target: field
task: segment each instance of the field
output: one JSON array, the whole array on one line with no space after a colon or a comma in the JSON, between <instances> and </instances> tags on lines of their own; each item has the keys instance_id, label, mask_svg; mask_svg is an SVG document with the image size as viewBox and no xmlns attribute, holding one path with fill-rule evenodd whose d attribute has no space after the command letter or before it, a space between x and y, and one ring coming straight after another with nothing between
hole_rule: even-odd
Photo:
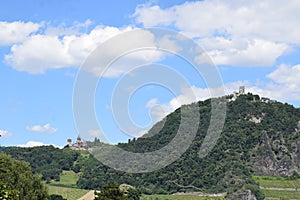
<instances>
[{"instance_id":1,"label":"field","mask_svg":"<svg viewBox=\"0 0 300 200\"><path fill-rule=\"evenodd\" d=\"M61 195L65 198L69 200L76 200L84 195L89 191L87 190L85 190L76 188L76 183L78 179L78 176L72 171L63 171L59 181L58 182L54 181L47 185L50 196L52 194L57 194Z\"/></svg>"},{"instance_id":2,"label":"field","mask_svg":"<svg viewBox=\"0 0 300 200\"><path fill-rule=\"evenodd\" d=\"M265 194L266 200L283 200L300 199L300 179L290 180L286 178L282 177L270 176L253 176L254 180L259 183L262 188L263 193ZM295 190L293 191L288 191L290 190ZM297 187L297 192L296 190Z\"/></svg>"},{"instance_id":3,"label":"field","mask_svg":"<svg viewBox=\"0 0 300 200\"><path fill-rule=\"evenodd\" d=\"M69 200L76 200L84 195L88 192L87 190L72 188L57 186L48 185L48 190L50 195L53 194L57 194L61 195L65 198Z\"/></svg>"},{"instance_id":4,"label":"field","mask_svg":"<svg viewBox=\"0 0 300 200\"><path fill-rule=\"evenodd\" d=\"M264 195L265 193L266 200L281 200L300 199L300 191L286 191L270 190L263 190Z\"/></svg>"},{"instance_id":5,"label":"field","mask_svg":"<svg viewBox=\"0 0 300 200\"><path fill-rule=\"evenodd\" d=\"M287 179L283 177L279 177L273 176L275 177L269 176L253 176L254 180L258 182L260 185L261 186L265 188L300 188L300 179L292 180L287 180Z\"/></svg>"},{"instance_id":6,"label":"field","mask_svg":"<svg viewBox=\"0 0 300 200\"><path fill-rule=\"evenodd\" d=\"M226 198L222 197L202 197L194 195L145 195L140 199L143 200L223 200Z\"/></svg>"}]
</instances>

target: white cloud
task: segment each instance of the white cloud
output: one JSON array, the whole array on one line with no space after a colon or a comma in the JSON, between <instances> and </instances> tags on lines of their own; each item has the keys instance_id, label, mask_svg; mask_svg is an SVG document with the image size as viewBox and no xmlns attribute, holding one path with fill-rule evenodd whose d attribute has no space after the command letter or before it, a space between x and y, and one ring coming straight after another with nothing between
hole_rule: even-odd
<instances>
[{"instance_id":1,"label":"white cloud","mask_svg":"<svg viewBox=\"0 0 300 200\"><path fill-rule=\"evenodd\" d=\"M88 133L89 135L94 137L98 137L103 135L103 131L98 129L96 130L89 130Z\"/></svg>"},{"instance_id":2,"label":"white cloud","mask_svg":"<svg viewBox=\"0 0 300 200\"><path fill-rule=\"evenodd\" d=\"M42 25L38 23L28 22L14 21L16 22L8 22L0 21L0 45L9 45L20 42L24 41L31 34L37 32L38 30Z\"/></svg>"},{"instance_id":3,"label":"white cloud","mask_svg":"<svg viewBox=\"0 0 300 200\"><path fill-rule=\"evenodd\" d=\"M269 83L266 88L273 97L280 100L300 100L300 94L299 90L300 86L300 65L289 66L287 65L281 64L283 65L278 66L276 70L267 75L267 77L271 79L274 83Z\"/></svg>"},{"instance_id":4,"label":"white cloud","mask_svg":"<svg viewBox=\"0 0 300 200\"><path fill-rule=\"evenodd\" d=\"M12 45L10 54L5 56L5 62L7 63L15 69L19 71L25 71L33 74L44 73L48 69L53 69L69 67L79 67L87 56L101 43L109 38L125 31L131 30L131 28L129 27L122 29L111 27L105 27L97 26L89 34L71 35L64 35L59 37L60 33L57 35L36 34L28 37L23 43Z\"/></svg>"},{"instance_id":5,"label":"white cloud","mask_svg":"<svg viewBox=\"0 0 300 200\"><path fill-rule=\"evenodd\" d=\"M288 48L288 45L282 43L278 43L265 40L257 39L228 39L221 37L216 37L214 38L207 38L202 40L201 39L199 43L203 45L207 51L208 55L212 58L215 64L224 64L238 66L272 66L277 58L286 52Z\"/></svg>"},{"instance_id":6,"label":"white cloud","mask_svg":"<svg viewBox=\"0 0 300 200\"><path fill-rule=\"evenodd\" d=\"M44 125L40 125L28 126L27 125L26 130L36 132L42 133L44 132L51 133L55 133L57 130L57 128L50 127L52 126L48 123Z\"/></svg>"},{"instance_id":7,"label":"white cloud","mask_svg":"<svg viewBox=\"0 0 300 200\"><path fill-rule=\"evenodd\" d=\"M269 78L278 83L280 83L288 85L292 88L299 89L300 83L300 65L290 66L282 64L274 71L267 76Z\"/></svg>"},{"instance_id":8,"label":"white cloud","mask_svg":"<svg viewBox=\"0 0 300 200\"><path fill-rule=\"evenodd\" d=\"M48 146L53 145L53 146L58 148L62 148L62 147L51 144L46 144L42 142L36 141L29 141L25 144L16 145L19 147L27 147L25 148L40 146Z\"/></svg>"},{"instance_id":9,"label":"white cloud","mask_svg":"<svg viewBox=\"0 0 300 200\"><path fill-rule=\"evenodd\" d=\"M0 136L3 137L10 137L14 134L11 133L7 130L0 130Z\"/></svg>"},{"instance_id":10,"label":"white cloud","mask_svg":"<svg viewBox=\"0 0 300 200\"><path fill-rule=\"evenodd\" d=\"M146 108L151 108L156 105L158 104L158 99L156 98L152 98L154 99L150 99L146 104Z\"/></svg>"},{"instance_id":11,"label":"white cloud","mask_svg":"<svg viewBox=\"0 0 300 200\"><path fill-rule=\"evenodd\" d=\"M300 33L299 22L300 14L296 8L300 8L300 1L292 0L287 4L284 0L272 1L263 0L261 1L255 0L237 1L204 0L204 1L189 2L163 9L156 5L152 6L148 4L137 7L134 15L136 22L141 23L145 26L173 26L188 36L197 39L202 46L207 49L209 54L217 64L224 64L246 66L269 66L273 64L277 58L285 52L290 44L300 45Z\"/></svg>"},{"instance_id":12,"label":"white cloud","mask_svg":"<svg viewBox=\"0 0 300 200\"><path fill-rule=\"evenodd\" d=\"M145 26L173 25L177 28L193 37L205 37L218 34L221 35L229 35L235 37L256 37L264 39L269 39L276 41L296 43L300 44L300 37L299 20L300 14L297 9L300 5L300 2L296 0L291 0L288 4L283 0L272 1L264 0L250 0L242 1L236 0L232 1L210 0L206 0L202 1L190 2L164 9L157 6L152 6L146 5L137 7L134 16L137 22L141 23Z\"/></svg>"},{"instance_id":13,"label":"white cloud","mask_svg":"<svg viewBox=\"0 0 300 200\"><path fill-rule=\"evenodd\" d=\"M77 33L72 34L72 26L70 32L63 30L54 30L49 34L43 33L32 35L22 42L12 46L9 54L5 55L5 62L18 71L24 71L33 74L38 74L45 73L46 70L73 67L78 67L82 65L87 57L101 44L105 41L119 34L134 30L138 30L129 26L122 28L97 26L88 33ZM95 60L89 59L89 65L85 65L85 69L97 76L101 75L104 68L101 64L106 62L110 58L116 59L103 76L110 77L116 77L135 66L160 60L163 54L162 52L156 50L156 47L172 49L174 52L180 49L168 38L163 38L158 42L153 34L148 31L140 30L117 38L104 46L105 50L95 56ZM129 52L123 56L125 50L130 49L130 47L135 47L136 51ZM149 47L147 50L143 47Z\"/></svg>"},{"instance_id":14,"label":"white cloud","mask_svg":"<svg viewBox=\"0 0 300 200\"><path fill-rule=\"evenodd\" d=\"M168 114L174 111L181 106L202 100L205 100L209 98L223 96L223 95L228 93L228 89L220 87L221 88L201 88L194 86L189 87L191 88L184 88L181 90L181 94L173 98L168 102L163 104L157 104L157 99L155 98L150 100L146 105L146 106L150 105L153 106L150 113L153 120L151 121L156 122L162 119Z\"/></svg>"},{"instance_id":15,"label":"white cloud","mask_svg":"<svg viewBox=\"0 0 300 200\"><path fill-rule=\"evenodd\" d=\"M80 22L74 22L72 26L71 27L65 26L67 25L63 23L59 25L56 27L47 27L46 31L45 29L45 34L48 35L57 36L74 35L79 35L83 32L86 32L88 28L92 23L93 22L89 19L82 23Z\"/></svg>"}]
</instances>

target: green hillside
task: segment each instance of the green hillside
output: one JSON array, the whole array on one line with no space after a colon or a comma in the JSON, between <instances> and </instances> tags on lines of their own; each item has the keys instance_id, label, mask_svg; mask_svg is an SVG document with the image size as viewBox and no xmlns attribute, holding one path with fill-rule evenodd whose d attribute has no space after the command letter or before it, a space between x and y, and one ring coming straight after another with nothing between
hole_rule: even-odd
<instances>
[{"instance_id":1,"label":"green hillside","mask_svg":"<svg viewBox=\"0 0 300 200\"><path fill-rule=\"evenodd\" d=\"M178 160L166 167L150 173L135 174L118 171L103 165L92 156L68 149L61 150L52 147L20 148L12 148L2 147L0 150L6 152L19 159L27 160L35 171L43 174L44 179L56 177L49 177L45 169L53 170L60 174L63 170L72 170L80 175L76 185L83 189L99 189L108 183L115 182L120 184L126 183L136 187L146 194L170 194L178 192L188 192L192 191L210 193L220 193L227 192L227 198L236 199L244 195L253 195L262 200L264 196L258 184L252 175L263 175L287 177L300 172L300 110L290 105L277 102L262 102L257 95L248 94L239 96L237 100L229 102L227 106L226 121L220 137L211 152L205 158L200 158L198 154L200 147L204 140L209 126L211 111L211 100L201 101L196 104L200 110L186 109L191 113L200 112L200 119L192 119L188 122L192 125L198 120L200 121L197 134L190 147ZM127 143L121 143L116 146L134 152L149 152L159 149L167 144L175 137L180 123L181 108L166 117L163 129L156 131L159 123L152 128L146 136L132 139ZM43 156L38 151L54 152L52 157L47 157L46 152ZM41 161L41 165L35 164L35 157ZM56 163L68 163L60 165Z\"/></svg>"}]
</instances>

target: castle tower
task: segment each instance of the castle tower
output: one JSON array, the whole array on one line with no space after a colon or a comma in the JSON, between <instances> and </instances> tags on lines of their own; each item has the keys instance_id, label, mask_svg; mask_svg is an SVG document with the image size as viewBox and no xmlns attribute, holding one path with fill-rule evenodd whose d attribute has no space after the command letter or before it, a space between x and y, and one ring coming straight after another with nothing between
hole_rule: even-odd
<instances>
[{"instance_id":1,"label":"castle tower","mask_svg":"<svg viewBox=\"0 0 300 200\"><path fill-rule=\"evenodd\" d=\"M83 145L83 141L81 139L80 135L78 135L76 142L78 148L81 148Z\"/></svg>"},{"instance_id":2,"label":"castle tower","mask_svg":"<svg viewBox=\"0 0 300 200\"><path fill-rule=\"evenodd\" d=\"M67 139L67 143L69 147L72 146L72 139Z\"/></svg>"},{"instance_id":3,"label":"castle tower","mask_svg":"<svg viewBox=\"0 0 300 200\"><path fill-rule=\"evenodd\" d=\"M239 89L239 95L244 94L245 94L245 86L240 86Z\"/></svg>"}]
</instances>

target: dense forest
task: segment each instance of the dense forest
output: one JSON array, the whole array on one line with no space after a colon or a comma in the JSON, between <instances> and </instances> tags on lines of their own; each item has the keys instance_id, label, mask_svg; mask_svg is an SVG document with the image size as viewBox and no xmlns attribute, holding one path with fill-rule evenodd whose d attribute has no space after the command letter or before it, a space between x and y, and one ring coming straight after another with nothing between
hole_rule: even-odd
<instances>
[{"instance_id":1,"label":"dense forest","mask_svg":"<svg viewBox=\"0 0 300 200\"><path fill-rule=\"evenodd\" d=\"M42 180L48 181L53 180L60 180L60 175L63 170L72 170L74 163L77 159L80 154L79 152L68 149L59 149L52 146L43 146L41 147L26 148L16 147L0 147L0 152L4 152L11 155L15 159L22 161L28 162L34 174L38 173L42 175Z\"/></svg>"},{"instance_id":2,"label":"dense forest","mask_svg":"<svg viewBox=\"0 0 300 200\"><path fill-rule=\"evenodd\" d=\"M199 157L198 152L207 132L211 113L211 100L197 102L198 110L189 110L189 112L200 112L200 120L198 131L196 136L188 150L176 161L164 168L150 173L128 173L117 171L102 164L91 155L85 152L75 151L68 149L58 149L51 146L47 147L24 148L8 147L1 147L0 151L6 152L17 159L29 162L34 172L42 174L43 180L58 179L61 170L72 170L81 175L76 185L85 189L98 189L109 183L115 182L119 184L125 183L137 187L143 194L185 192L189 191L222 192L227 192L229 198L234 198L234 194L238 191L249 190L259 199L264 199L258 185L252 179L252 174L291 176L300 173L300 110L290 105L277 102L262 102L256 94L241 95L234 101L228 102L225 125L217 143L209 154L203 158ZM149 152L160 148L166 145L174 138L179 126L180 121L181 107L165 118L164 128L157 132L156 125L149 131L148 135L130 140L126 143L119 143L117 146L132 152ZM102 149L100 143L98 148ZM191 124L195 123L191 120Z\"/></svg>"}]
</instances>

